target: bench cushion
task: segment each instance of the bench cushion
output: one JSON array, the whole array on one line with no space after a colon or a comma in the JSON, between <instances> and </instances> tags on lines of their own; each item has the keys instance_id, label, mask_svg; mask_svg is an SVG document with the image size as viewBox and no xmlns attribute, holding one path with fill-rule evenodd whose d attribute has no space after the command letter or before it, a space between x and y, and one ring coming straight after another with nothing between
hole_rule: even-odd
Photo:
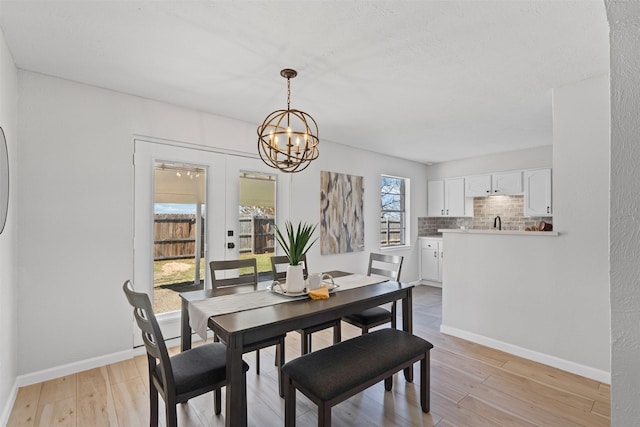
<instances>
[{"instance_id":1,"label":"bench cushion","mask_svg":"<svg viewBox=\"0 0 640 427\"><path fill-rule=\"evenodd\" d=\"M389 328L362 335L357 337L300 357L285 364L282 369L286 374L304 388L321 400L328 401L377 377L430 350L433 346L428 341L403 331Z\"/></svg>"}]
</instances>

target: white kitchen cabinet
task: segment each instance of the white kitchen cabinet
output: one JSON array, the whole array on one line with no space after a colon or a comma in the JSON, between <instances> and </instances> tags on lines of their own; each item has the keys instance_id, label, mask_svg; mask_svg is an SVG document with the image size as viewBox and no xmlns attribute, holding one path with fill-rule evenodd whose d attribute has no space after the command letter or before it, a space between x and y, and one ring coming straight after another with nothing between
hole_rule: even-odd
<instances>
[{"instance_id":1,"label":"white kitchen cabinet","mask_svg":"<svg viewBox=\"0 0 640 427\"><path fill-rule=\"evenodd\" d=\"M492 174L492 194L497 195L505 195L520 194L523 192L522 171L516 171L514 172L505 172Z\"/></svg>"},{"instance_id":2,"label":"white kitchen cabinet","mask_svg":"<svg viewBox=\"0 0 640 427\"><path fill-rule=\"evenodd\" d=\"M433 217L444 216L444 180L436 180L432 181L428 181L427 193L427 213L429 217Z\"/></svg>"},{"instance_id":3,"label":"white kitchen cabinet","mask_svg":"<svg viewBox=\"0 0 640 427\"><path fill-rule=\"evenodd\" d=\"M541 216L543 217L552 216L552 192L551 169L547 168L544 169L528 170L524 171L524 184L525 188L524 213L525 216Z\"/></svg>"},{"instance_id":4,"label":"white kitchen cabinet","mask_svg":"<svg viewBox=\"0 0 640 427\"><path fill-rule=\"evenodd\" d=\"M443 259L443 243L441 238L430 238L420 237L420 280L442 283Z\"/></svg>"},{"instance_id":5,"label":"white kitchen cabinet","mask_svg":"<svg viewBox=\"0 0 640 427\"><path fill-rule=\"evenodd\" d=\"M447 179L428 181L427 210L428 216L433 217L459 217L466 216L469 209L469 203L465 198L464 178L452 178Z\"/></svg>"},{"instance_id":6,"label":"white kitchen cabinet","mask_svg":"<svg viewBox=\"0 0 640 427\"><path fill-rule=\"evenodd\" d=\"M482 197L487 196L491 194L491 175L487 174L488 175L483 175L469 176L465 178L465 197Z\"/></svg>"},{"instance_id":7,"label":"white kitchen cabinet","mask_svg":"<svg viewBox=\"0 0 640 427\"><path fill-rule=\"evenodd\" d=\"M513 172L503 172L491 174L470 176L465 178L465 197L482 197L492 195L505 195L520 194L523 192L522 171L515 171Z\"/></svg>"}]
</instances>

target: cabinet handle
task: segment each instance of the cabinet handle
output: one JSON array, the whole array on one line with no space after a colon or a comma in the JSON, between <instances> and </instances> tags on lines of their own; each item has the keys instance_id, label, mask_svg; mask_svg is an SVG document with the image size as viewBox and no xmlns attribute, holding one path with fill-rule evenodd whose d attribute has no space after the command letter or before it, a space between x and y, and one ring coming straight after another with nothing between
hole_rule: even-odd
<instances>
[{"instance_id":1,"label":"cabinet handle","mask_svg":"<svg viewBox=\"0 0 640 427\"><path fill-rule=\"evenodd\" d=\"M550 206L547 206L547 213L550 213Z\"/></svg>"},{"instance_id":2,"label":"cabinet handle","mask_svg":"<svg viewBox=\"0 0 640 427\"><path fill-rule=\"evenodd\" d=\"M495 194L496 193L500 190L495 189L497 190L494 190Z\"/></svg>"},{"instance_id":3,"label":"cabinet handle","mask_svg":"<svg viewBox=\"0 0 640 427\"><path fill-rule=\"evenodd\" d=\"M444 215L444 209L441 210L441 215Z\"/></svg>"},{"instance_id":4,"label":"cabinet handle","mask_svg":"<svg viewBox=\"0 0 640 427\"><path fill-rule=\"evenodd\" d=\"M490 190L486 190L486 193L490 193Z\"/></svg>"},{"instance_id":5,"label":"cabinet handle","mask_svg":"<svg viewBox=\"0 0 640 427\"><path fill-rule=\"evenodd\" d=\"M449 215L449 209L446 209L446 215Z\"/></svg>"},{"instance_id":6,"label":"cabinet handle","mask_svg":"<svg viewBox=\"0 0 640 427\"><path fill-rule=\"evenodd\" d=\"M444 252L441 252L441 258L443 258L444 254Z\"/></svg>"},{"instance_id":7,"label":"cabinet handle","mask_svg":"<svg viewBox=\"0 0 640 427\"><path fill-rule=\"evenodd\" d=\"M434 258L437 258L437 251L434 251Z\"/></svg>"}]
</instances>

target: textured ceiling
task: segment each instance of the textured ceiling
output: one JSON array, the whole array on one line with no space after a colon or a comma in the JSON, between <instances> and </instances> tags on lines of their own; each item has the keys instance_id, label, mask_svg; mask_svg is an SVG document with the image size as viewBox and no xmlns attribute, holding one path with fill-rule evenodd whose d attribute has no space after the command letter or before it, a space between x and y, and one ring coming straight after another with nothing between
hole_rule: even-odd
<instances>
[{"instance_id":1,"label":"textured ceiling","mask_svg":"<svg viewBox=\"0 0 640 427\"><path fill-rule=\"evenodd\" d=\"M292 106L310 113L318 122L321 140L327 140L426 163L552 144L551 102L552 88L609 72L608 29L603 0L551 1L244 1L1 1L0 23L17 67L259 124L271 110L286 107L286 82L278 73L283 67L297 68L299 75L292 82Z\"/></svg>"}]
</instances>

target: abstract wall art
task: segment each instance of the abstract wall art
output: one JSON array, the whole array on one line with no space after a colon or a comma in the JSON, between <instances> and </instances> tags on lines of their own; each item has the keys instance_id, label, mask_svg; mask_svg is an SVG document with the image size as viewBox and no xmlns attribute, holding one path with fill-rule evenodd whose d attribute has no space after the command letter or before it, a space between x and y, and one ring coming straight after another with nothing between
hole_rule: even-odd
<instances>
[{"instance_id":1,"label":"abstract wall art","mask_svg":"<svg viewBox=\"0 0 640 427\"><path fill-rule=\"evenodd\" d=\"M320 201L320 236L321 254L325 255L359 251L364 251L364 235L363 200L364 196L363 177L325 171L320 171L321 190Z\"/></svg>"}]
</instances>

